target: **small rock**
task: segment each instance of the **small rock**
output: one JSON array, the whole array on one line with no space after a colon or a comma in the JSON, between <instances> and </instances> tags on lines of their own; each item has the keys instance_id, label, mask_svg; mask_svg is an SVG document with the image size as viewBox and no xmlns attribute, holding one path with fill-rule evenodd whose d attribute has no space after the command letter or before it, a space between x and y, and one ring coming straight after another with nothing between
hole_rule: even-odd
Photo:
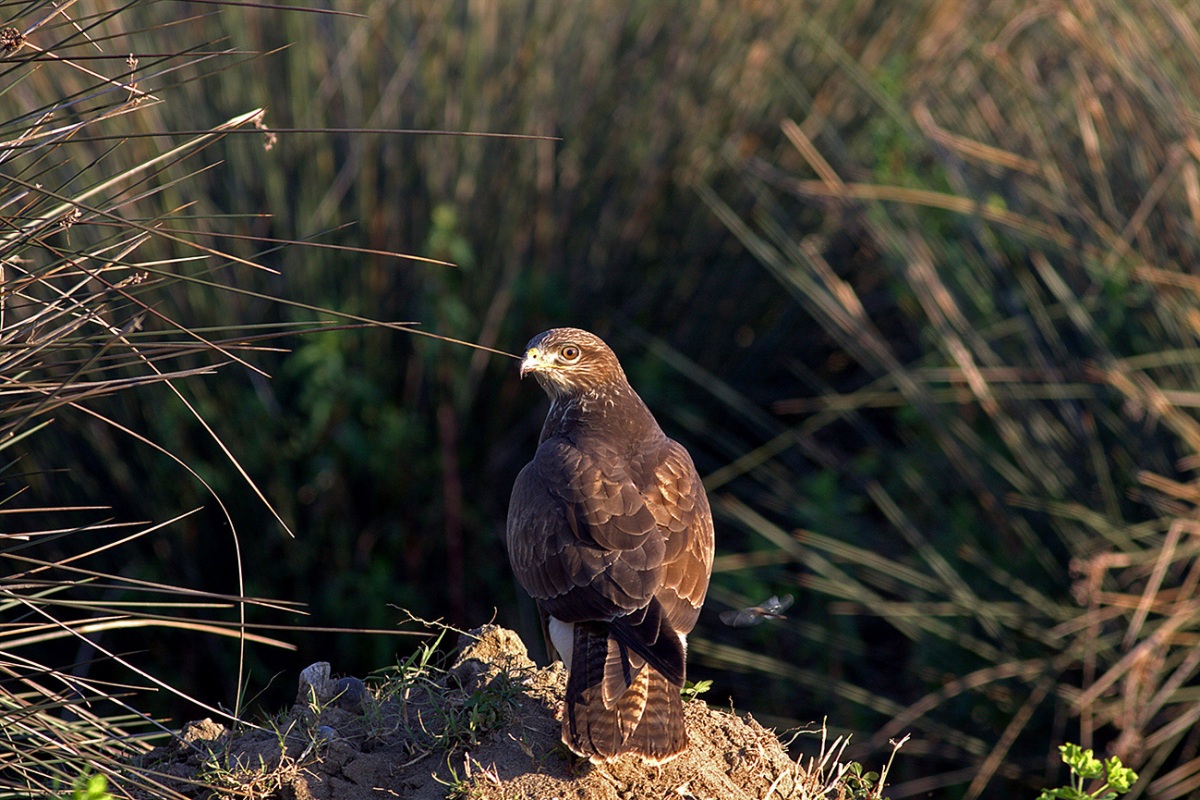
<instances>
[{"instance_id":1,"label":"small rock","mask_svg":"<svg viewBox=\"0 0 1200 800\"><path fill-rule=\"evenodd\" d=\"M458 641L459 655L450 671L450 676L465 688L474 689L487 680L480 680L504 670L513 672L536 669L535 664L530 660L526 646L515 632L493 624L489 624L472 630L461 636Z\"/></svg>"},{"instance_id":2,"label":"small rock","mask_svg":"<svg viewBox=\"0 0 1200 800\"><path fill-rule=\"evenodd\" d=\"M189 744L200 741L208 741L217 739L223 735L226 730L224 726L215 722L210 717L203 720L188 722L184 727L179 738L184 742Z\"/></svg>"},{"instance_id":3,"label":"small rock","mask_svg":"<svg viewBox=\"0 0 1200 800\"><path fill-rule=\"evenodd\" d=\"M368 695L363 681L354 677L344 677L335 682L334 688L335 696L333 702L335 706L353 713L359 713L363 708L364 702Z\"/></svg>"},{"instance_id":4,"label":"small rock","mask_svg":"<svg viewBox=\"0 0 1200 800\"><path fill-rule=\"evenodd\" d=\"M289 785L292 797L296 800L314 800L315 797L310 788L308 779L304 776L297 776L292 778Z\"/></svg>"},{"instance_id":5,"label":"small rock","mask_svg":"<svg viewBox=\"0 0 1200 800\"><path fill-rule=\"evenodd\" d=\"M303 669L300 674L297 703L308 703L314 700L322 704L329 701L333 697L336 683L330 678L331 667L329 662L317 662Z\"/></svg>"},{"instance_id":6,"label":"small rock","mask_svg":"<svg viewBox=\"0 0 1200 800\"><path fill-rule=\"evenodd\" d=\"M327 725L321 725L316 728L314 739L319 743L336 740L339 735L336 729Z\"/></svg>"}]
</instances>

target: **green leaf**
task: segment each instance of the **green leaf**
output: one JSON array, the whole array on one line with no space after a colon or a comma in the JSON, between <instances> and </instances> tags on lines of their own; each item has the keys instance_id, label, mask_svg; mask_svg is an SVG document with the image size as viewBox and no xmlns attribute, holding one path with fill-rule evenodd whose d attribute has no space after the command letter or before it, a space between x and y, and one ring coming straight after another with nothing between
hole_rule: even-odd
<instances>
[{"instance_id":1,"label":"green leaf","mask_svg":"<svg viewBox=\"0 0 1200 800\"><path fill-rule=\"evenodd\" d=\"M1079 745L1067 743L1059 747L1064 762L1069 766L1074 773L1085 779L1091 779L1101 777L1104 773L1104 764L1094 756L1094 751L1090 748L1084 750Z\"/></svg>"},{"instance_id":2,"label":"green leaf","mask_svg":"<svg viewBox=\"0 0 1200 800\"><path fill-rule=\"evenodd\" d=\"M1104 762L1105 773L1108 783L1117 794L1128 792L1134 783L1139 779L1136 772L1124 766L1117 756L1112 756Z\"/></svg>"},{"instance_id":3,"label":"green leaf","mask_svg":"<svg viewBox=\"0 0 1200 800\"><path fill-rule=\"evenodd\" d=\"M1073 787L1063 787L1056 789L1044 789L1037 800L1094 800L1091 796Z\"/></svg>"},{"instance_id":4,"label":"green leaf","mask_svg":"<svg viewBox=\"0 0 1200 800\"><path fill-rule=\"evenodd\" d=\"M72 800L112 800L112 796L107 790L107 779L105 775L99 773L86 777L81 776L76 781L72 793Z\"/></svg>"}]
</instances>

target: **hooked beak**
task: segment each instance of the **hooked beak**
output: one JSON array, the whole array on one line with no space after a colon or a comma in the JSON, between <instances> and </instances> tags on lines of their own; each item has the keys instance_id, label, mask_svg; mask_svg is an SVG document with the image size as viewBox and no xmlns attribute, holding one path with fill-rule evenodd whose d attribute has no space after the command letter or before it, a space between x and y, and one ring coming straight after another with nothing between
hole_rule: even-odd
<instances>
[{"instance_id":1,"label":"hooked beak","mask_svg":"<svg viewBox=\"0 0 1200 800\"><path fill-rule=\"evenodd\" d=\"M538 348L534 347L527 350L520 364L519 373L522 379L529 373L538 371L543 364L541 351Z\"/></svg>"}]
</instances>

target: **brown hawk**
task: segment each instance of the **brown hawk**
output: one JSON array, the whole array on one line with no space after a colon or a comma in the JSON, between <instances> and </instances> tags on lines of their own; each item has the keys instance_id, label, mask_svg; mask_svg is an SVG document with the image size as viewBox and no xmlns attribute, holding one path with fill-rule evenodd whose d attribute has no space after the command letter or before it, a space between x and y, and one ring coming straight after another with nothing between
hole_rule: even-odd
<instances>
[{"instance_id":1,"label":"brown hawk","mask_svg":"<svg viewBox=\"0 0 1200 800\"><path fill-rule=\"evenodd\" d=\"M557 327L530 340L520 367L521 376L533 374L552 400L534 459L520 472L513 489L507 521L507 549L518 580L538 604L551 657L560 656L568 671L561 739L572 751L597 763L631 751L654 763L663 763L683 751L687 743L680 690L684 683L686 634L692 630L705 597L712 566L714 539L711 511L701 481L686 449L666 436L627 379L613 351L597 336L579 329Z\"/></svg>"}]
</instances>

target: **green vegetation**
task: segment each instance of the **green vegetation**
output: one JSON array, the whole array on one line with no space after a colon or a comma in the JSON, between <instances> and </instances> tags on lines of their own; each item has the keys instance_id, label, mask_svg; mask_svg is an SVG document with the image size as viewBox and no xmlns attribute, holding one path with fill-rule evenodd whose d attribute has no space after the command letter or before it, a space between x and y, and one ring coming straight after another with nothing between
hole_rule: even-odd
<instances>
[{"instance_id":1,"label":"green vegetation","mask_svg":"<svg viewBox=\"0 0 1200 800\"><path fill-rule=\"evenodd\" d=\"M847 767L842 779L846 787L847 796L856 800L881 796L882 787L879 783L880 774L872 771L864 771L861 765L857 762L850 762Z\"/></svg>"},{"instance_id":2,"label":"green vegetation","mask_svg":"<svg viewBox=\"0 0 1200 800\"><path fill-rule=\"evenodd\" d=\"M1113 800L1121 794L1128 792L1139 778L1134 771L1123 766L1119 758L1114 755L1103 762L1095 757L1092 749L1084 749L1075 744L1067 744L1060 747L1063 762L1071 770L1071 786L1043 791L1038 800ZM1100 785L1090 791L1085 791L1086 782L1101 779Z\"/></svg>"},{"instance_id":3,"label":"green vegetation","mask_svg":"<svg viewBox=\"0 0 1200 800\"><path fill-rule=\"evenodd\" d=\"M713 680L700 680L698 681L686 681L681 693L685 701L698 699L701 695L706 693L712 688Z\"/></svg>"},{"instance_id":4,"label":"green vegetation","mask_svg":"<svg viewBox=\"0 0 1200 800\"><path fill-rule=\"evenodd\" d=\"M112 800L113 796L108 791L108 785L107 778L102 774L97 774L77 779L71 794L72 800Z\"/></svg>"},{"instance_id":5,"label":"green vegetation","mask_svg":"<svg viewBox=\"0 0 1200 800\"><path fill-rule=\"evenodd\" d=\"M526 691L525 678L520 671L503 668L488 682L452 702L447 695L456 691L446 683L447 671L444 661L448 654L439 648L447 630L443 627L436 638L419 646L409 657L394 667L379 671L372 683L372 693L379 703L398 701L404 705L427 709L423 714L411 716L407 713L395 723L403 728L407 737L422 746L451 754L473 748L486 736L509 722L516 702ZM364 712L369 718L373 709L369 705Z\"/></svg>"},{"instance_id":6,"label":"green vegetation","mask_svg":"<svg viewBox=\"0 0 1200 800\"><path fill-rule=\"evenodd\" d=\"M1139 770L1129 797L1186 798L1200 775L1194 470L1200 462L1200 320L1193 264L1200 263L1200 78L1194 9L1176 2L1080 2L1035 9L1023 2L779 3L488 4L334 3L336 14L155 1L106 7L35 0L0 11L0 392L0 651L1 794L63 786L111 768L187 717L242 712L247 689L271 708L300 661L337 653L338 670L364 675L408 644L337 629L394 630L398 606L470 626L493 615L536 642L537 621L515 592L500 543L509 486L537 437L542 398L516 381L511 360L376 323L420 322L419 329L511 352L550 324L580 324L608 337L663 424L692 451L711 491L720 547L710 605L690 642L690 676L781 729L827 716L838 733L855 732L853 758L871 764L904 732L915 736L888 782L895 796L1009 797L1038 790L1065 730ZM727 630L715 614L790 591L798 600L785 619ZM503 697L449 720L460 741L504 717ZM157 791L154 777L109 773L107 792ZM399 129L516 134L542 138L409 134Z\"/></svg>"}]
</instances>

